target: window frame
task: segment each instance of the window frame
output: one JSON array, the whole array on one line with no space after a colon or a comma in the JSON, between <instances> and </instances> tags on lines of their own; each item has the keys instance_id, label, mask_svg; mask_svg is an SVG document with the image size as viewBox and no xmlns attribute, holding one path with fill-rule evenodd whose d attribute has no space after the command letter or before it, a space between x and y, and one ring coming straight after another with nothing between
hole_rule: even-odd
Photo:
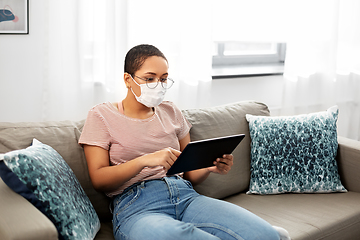
<instances>
[{"instance_id":1,"label":"window frame","mask_svg":"<svg viewBox=\"0 0 360 240\"><path fill-rule=\"evenodd\" d=\"M212 67L222 67L238 65L255 65L274 64L278 64L282 65L284 64L286 49L286 43L276 43L276 52L267 54L257 54L235 55L224 55L225 45L228 42L222 41L224 42L215 42L217 45L217 55L212 55Z\"/></svg>"}]
</instances>

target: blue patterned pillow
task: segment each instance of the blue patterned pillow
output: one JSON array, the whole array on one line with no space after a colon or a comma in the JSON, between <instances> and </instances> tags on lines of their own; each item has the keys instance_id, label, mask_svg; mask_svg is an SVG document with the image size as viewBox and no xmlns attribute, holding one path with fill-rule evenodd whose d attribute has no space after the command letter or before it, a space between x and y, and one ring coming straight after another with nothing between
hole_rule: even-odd
<instances>
[{"instance_id":1,"label":"blue patterned pillow","mask_svg":"<svg viewBox=\"0 0 360 240\"><path fill-rule=\"evenodd\" d=\"M0 176L6 184L16 192L23 196L42 212L53 222L57 229L59 234L59 239L93 239L100 228L100 221L92 205L73 172L68 165L58 153L52 148L34 139L33 145L25 149L8 152L2 156L3 161L0 161Z\"/></svg>"},{"instance_id":2,"label":"blue patterned pillow","mask_svg":"<svg viewBox=\"0 0 360 240\"><path fill-rule=\"evenodd\" d=\"M251 141L251 172L250 185L248 194L276 194L289 192L304 193L347 192L341 183L335 158L336 157L338 144L337 139L337 128L336 124L338 116L338 106L330 107L327 111L303 115L284 117L270 117L246 115L249 125Z\"/></svg>"}]
</instances>

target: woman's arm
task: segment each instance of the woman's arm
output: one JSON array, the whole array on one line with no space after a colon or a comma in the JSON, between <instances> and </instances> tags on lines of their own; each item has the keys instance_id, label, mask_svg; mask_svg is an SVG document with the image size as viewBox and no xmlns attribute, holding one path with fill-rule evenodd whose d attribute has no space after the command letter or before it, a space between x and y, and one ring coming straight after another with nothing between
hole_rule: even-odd
<instances>
[{"instance_id":1,"label":"woman's arm","mask_svg":"<svg viewBox=\"0 0 360 240\"><path fill-rule=\"evenodd\" d=\"M84 145L84 150L88 166L89 174L94 188L99 191L108 192L118 189L122 185L140 172L145 167L163 166L167 171L180 154L180 152L171 148L166 148L156 152L142 156L122 164L114 166L110 166L109 161L109 151L100 147L89 145Z\"/></svg>"},{"instance_id":2,"label":"woman's arm","mask_svg":"<svg viewBox=\"0 0 360 240\"><path fill-rule=\"evenodd\" d=\"M208 177L211 172L222 174L227 174L230 170L233 164L233 156L230 154L226 154L222 157L224 158L219 158L215 161L214 162L214 166L212 167L186 172L184 174L184 178L190 181L194 186L201 183L202 182ZM190 135L189 133L186 137L181 140L180 141L180 148L182 152L183 150L190 141Z\"/></svg>"}]
</instances>

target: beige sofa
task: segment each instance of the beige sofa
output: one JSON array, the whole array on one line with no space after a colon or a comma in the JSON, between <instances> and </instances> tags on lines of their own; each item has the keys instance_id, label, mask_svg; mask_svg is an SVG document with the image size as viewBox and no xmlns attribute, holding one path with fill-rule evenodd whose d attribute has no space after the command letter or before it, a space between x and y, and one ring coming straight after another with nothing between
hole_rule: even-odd
<instances>
[{"instance_id":1,"label":"beige sofa","mask_svg":"<svg viewBox=\"0 0 360 240\"><path fill-rule=\"evenodd\" d=\"M325 239L360 239L360 142L338 136L339 145L337 159L340 176L343 184L349 192L344 193L306 194L250 195L245 194L249 187L250 171L250 145L249 126L244 114L261 115L270 115L267 106L261 103L247 101L249 102L240 102L212 108L183 110L184 115L193 125L191 132L192 140L193 140L243 133L247 136L234 152L234 166L228 175L222 176L214 174L195 189L199 192L212 197L223 199L243 207L263 218L271 224L287 229L292 239L296 240ZM77 144L84 122L60 121L59 122L19 123L0 123L0 153L5 153L12 150L25 148L29 146L33 138L51 146L58 151L73 170L93 205L101 221L101 228L95 239L113 239L111 217L109 206L110 201L104 194L94 191L89 178L85 157L82 148ZM0 239L4 240L9 239L58 239L56 228L50 220L25 199L14 192L0 179Z\"/></svg>"}]
</instances>

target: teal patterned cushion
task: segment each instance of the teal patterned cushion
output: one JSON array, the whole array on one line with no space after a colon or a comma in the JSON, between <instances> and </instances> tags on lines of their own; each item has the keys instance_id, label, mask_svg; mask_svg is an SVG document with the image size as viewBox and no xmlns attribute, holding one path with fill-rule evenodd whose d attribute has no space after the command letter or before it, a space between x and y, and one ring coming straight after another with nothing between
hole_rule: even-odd
<instances>
[{"instance_id":1,"label":"teal patterned cushion","mask_svg":"<svg viewBox=\"0 0 360 240\"><path fill-rule=\"evenodd\" d=\"M25 149L8 152L2 156L3 161L0 161L0 176L6 184L16 192L20 194L28 200L51 220L57 228L59 235L59 239L93 239L100 228L100 221L92 205L73 172L68 165L58 153L53 148L34 139L32 146Z\"/></svg>"},{"instance_id":2,"label":"teal patterned cushion","mask_svg":"<svg viewBox=\"0 0 360 240\"><path fill-rule=\"evenodd\" d=\"M338 144L337 139L337 128L336 124L338 116L338 106L330 107L327 111L304 115L281 117L270 117L246 115L249 125L251 141L251 172L250 185L248 194L276 194L289 192L304 193L347 192L341 183L335 158L336 157Z\"/></svg>"}]
</instances>

